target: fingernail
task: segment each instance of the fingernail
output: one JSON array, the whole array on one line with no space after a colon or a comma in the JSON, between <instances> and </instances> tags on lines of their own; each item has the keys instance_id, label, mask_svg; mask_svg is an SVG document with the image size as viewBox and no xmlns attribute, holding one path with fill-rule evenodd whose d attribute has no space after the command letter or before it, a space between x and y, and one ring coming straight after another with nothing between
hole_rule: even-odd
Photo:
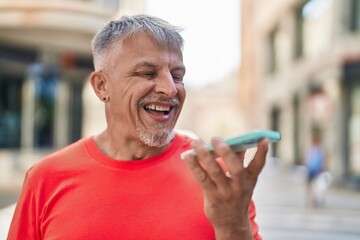
<instances>
[{"instance_id":1,"label":"fingernail","mask_svg":"<svg viewBox=\"0 0 360 240\"><path fill-rule=\"evenodd\" d=\"M187 151L181 153L180 157L182 160L186 160L184 159L189 155L194 155L195 157L195 152L192 148L191 150L187 150Z\"/></svg>"},{"instance_id":2,"label":"fingernail","mask_svg":"<svg viewBox=\"0 0 360 240\"><path fill-rule=\"evenodd\" d=\"M212 144L218 146L226 143L224 141L222 138L218 137L213 137L212 140Z\"/></svg>"},{"instance_id":3,"label":"fingernail","mask_svg":"<svg viewBox=\"0 0 360 240\"><path fill-rule=\"evenodd\" d=\"M202 148L200 147L204 146L204 143L198 140L194 140L192 143L192 148L197 149Z\"/></svg>"}]
</instances>

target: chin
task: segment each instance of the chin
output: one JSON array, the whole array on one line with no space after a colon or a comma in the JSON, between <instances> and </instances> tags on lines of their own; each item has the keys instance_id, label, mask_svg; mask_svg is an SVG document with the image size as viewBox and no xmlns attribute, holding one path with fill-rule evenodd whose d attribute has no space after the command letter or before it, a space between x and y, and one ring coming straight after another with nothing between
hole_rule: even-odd
<instances>
[{"instance_id":1,"label":"chin","mask_svg":"<svg viewBox=\"0 0 360 240\"><path fill-rule=\"evenodd\" d=\"M137 129L140 139L143 143L151 147L159 147L159 148L167 145L171 142L174 137L175 133L172 129L170 130L162 129L160 130L158 129L154 131L149 131L138 129Z\"/></svg>"}]
</instances>

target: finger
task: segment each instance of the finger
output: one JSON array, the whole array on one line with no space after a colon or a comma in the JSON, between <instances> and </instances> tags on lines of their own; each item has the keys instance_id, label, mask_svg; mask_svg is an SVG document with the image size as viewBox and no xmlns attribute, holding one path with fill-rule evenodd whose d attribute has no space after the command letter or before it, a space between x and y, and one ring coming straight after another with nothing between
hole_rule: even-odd
<instances>
[{"instance_id":1,"label":"finger","mask_svg":"<svg viewBox=\"0 0 360 240\"><path fill-rule=\"evenodd\" d=\"M197 156L196 156L192 154L187 154L184 158L185 163L186 163L192 172L195 178L199 183L201 187L202 187L204 191L210 191L216 188L215 184L213 183L211 179L203 168L198 161Z\"/></svg>"},{"instance_id":2,"label":"finger","mask_svg":"<svg viewBox=\"0 0 360 240\"><path fill-rule=\"evenodd\" d=\"M228 178L219 164L215 159L214 154L211 150L211 153L205 146L203 142L199 141L193 141L192 145L197 155L200 160L203 167L206 171L208 175L214 183L219 189L219 187L223 188L227 186Z\"/></svg>"},{"instance_id":3,"label":"finger","mask_svg":"<svg viewBox=\"0 0 360 240\"><path fill-rule=\"evenodd\" d=\"M244 160L245 158L246 150L238 152L236 154L239 158Z\"/></svg>"},{"instance_id":4,"label":"finger","mask_svg":"<svg viewBox=\"0 0 360 240\"><path fill-rule=\"evenodd\" d=\"M214 149L214 152L220 157L221 157L228 169L228 170L233 177L236 177L236 175L241 174L244 168L243 165L244 156L245 152L241 152L237 154L233 151L229 145L227 145L223 139L216 137L214 137L211 142Z\"/></svg>"},{"instance_id":5,"label":"finger","mask_svg":"<svg viewBox=\"0 0 360 240\"><path fill-rule=\"evenodd\" d=\"M259 142L257 150L255 155L253 159L250 163L248 167L248 170L251 175L252 176L257 177L260 173L264 166L265 165L266 157L268 150L269 141L266 139L264 139Z\"/></svg>"}]
</instances>

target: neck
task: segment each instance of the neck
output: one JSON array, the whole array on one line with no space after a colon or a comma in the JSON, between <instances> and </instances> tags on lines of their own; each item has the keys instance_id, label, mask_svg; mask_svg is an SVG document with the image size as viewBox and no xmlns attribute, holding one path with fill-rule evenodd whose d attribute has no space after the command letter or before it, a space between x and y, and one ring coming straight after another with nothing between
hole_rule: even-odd
<instances>
[{"instance_id":1,"label":"neck","mask_svg":"<svg viewBox=\"0 0 360 240\"><path fill-rule=\"evenodd\" d=\"M95 137L95 142L99 149L106 155L111 158L116 160L129 161L140 160L152 157L161 153L170 145L168 144L162 147L151 147L147 145L137 138L125 137L116 137L111 134L106 130Z\"/></svg>"}]
</instances>

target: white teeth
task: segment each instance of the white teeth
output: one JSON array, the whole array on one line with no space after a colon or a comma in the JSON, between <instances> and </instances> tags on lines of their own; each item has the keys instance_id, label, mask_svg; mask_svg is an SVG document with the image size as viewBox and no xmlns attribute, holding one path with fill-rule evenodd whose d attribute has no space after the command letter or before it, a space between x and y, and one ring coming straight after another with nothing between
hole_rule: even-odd
<instances>
[{"instance_id":1,"label":"white teeth","mask_svg":"<svg viewBox=\"0 0 360 240\"><path fill-rule=\"evenodd\" d=\"M146 109L160 111L169 111L170 109L170 107L163 106L159 106L152 104L150 105L145 106Z\"/></svg>"}]
</instances>

